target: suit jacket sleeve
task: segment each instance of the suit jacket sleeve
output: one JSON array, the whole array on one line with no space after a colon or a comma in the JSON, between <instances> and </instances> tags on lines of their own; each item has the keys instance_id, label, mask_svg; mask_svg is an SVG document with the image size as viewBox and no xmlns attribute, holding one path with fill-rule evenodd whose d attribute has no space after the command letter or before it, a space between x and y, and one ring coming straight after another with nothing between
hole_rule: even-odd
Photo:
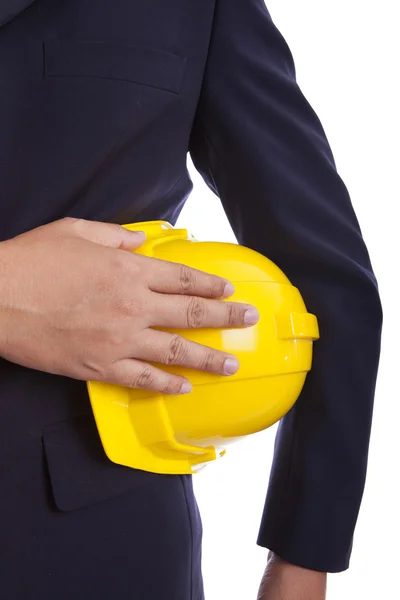
<instances>
[{"instance_id":1,"label":"suit jacket sleeve","mask_svg":"<svg viewBox=\"0 0 400 600\"><path fill-rule=\"evenodd\" d=\"M300 290L310 311L318 315L321 337L315 346L313 367L299 401L279 425L271 474L258 543L292 563L319 571L338 572L348 567L353 535L364 488L375 384L380 351L381 307L377 286L366 247L346 187L337 173L331 151L319 120L297 85L291 53L261 0L217 0L213 31L203 85L190 141L191 158L210 188L219 196L239 242L260 252L276 262Z\"/></svg>"}]
</instances>

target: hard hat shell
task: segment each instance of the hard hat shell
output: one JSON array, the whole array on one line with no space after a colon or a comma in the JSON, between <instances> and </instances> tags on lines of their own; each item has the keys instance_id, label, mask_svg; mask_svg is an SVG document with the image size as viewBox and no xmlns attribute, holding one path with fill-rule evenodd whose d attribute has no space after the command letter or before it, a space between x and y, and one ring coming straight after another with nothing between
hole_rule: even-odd
<instances>
[{"instance_id":1,"label":"hard hat shell","mask_svg":"<svg viewBox=\"0 0 400 600\"><path fill-rule=\"evenodd\" d=\"M249 303L257 307L261 318L254 327L235 329L207 329L163 330L178 333L189 340L233 354L239 359L241 369L233 376L223 376L179 367L156 364L159 368L185 376L192 382L192 393L181 395L168 395L141 389L132 389L100 382L88 382L88 390L95 419L104 450L111 461L129 467L162 474L188 474L196 472L207 463L223 455L228 444L236 440L267 428L283 417L294 405L303 387L307 373L311 368L313 343L319 336L317 318L308 312L299 291L276 265L259 253L243 246L230 243L198 241L184 229L177 229L164 220L125 225L126 229L146 231L146 241L136 252L147 256L179 263L226 278L234 284L235 294L226 300Z\"/></svg>"}]
</instances>

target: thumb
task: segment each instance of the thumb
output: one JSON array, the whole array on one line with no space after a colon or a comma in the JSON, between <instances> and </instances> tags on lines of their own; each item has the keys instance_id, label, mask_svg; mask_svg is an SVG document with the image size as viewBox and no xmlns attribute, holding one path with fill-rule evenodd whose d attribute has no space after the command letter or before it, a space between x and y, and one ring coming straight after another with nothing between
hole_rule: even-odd
<instances>
[{"instance_id":1,"label":"thumb","mask_svg":"<svg viewBox=\"0 0 400 600\"><path fill-rule=\"evenodd\" d=\"M133 250L140 247L146 241L146 234L141 231L131 231L118 224L110 223L105 223L80 219L63 219L63 224L68 230L70 234L98 244L118 249Z\"/></svg>"}]
</instances>

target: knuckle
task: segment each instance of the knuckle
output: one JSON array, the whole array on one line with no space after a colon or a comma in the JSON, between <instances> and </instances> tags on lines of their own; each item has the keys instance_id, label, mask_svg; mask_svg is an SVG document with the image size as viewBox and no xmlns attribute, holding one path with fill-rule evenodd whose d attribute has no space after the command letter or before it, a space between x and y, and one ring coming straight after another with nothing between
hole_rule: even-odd
<instances>
[{"instance_id":1,"label":"knuckle","mask_svg":"<svg viewBox=\"0 0 400 600\"><path fill-rule=\"evenodd\" d=\"M59 220L60 225L61 224L68 225L72 225L80 221L80 219L73 217L64 217Z\"/></svg>"},{"instance_id":2,"label":"knuckle","mask_svg":"<svg viewBox=\"0 0 400 600\"><path fill-rule=\"evenodd\" d=\"M73 217L63 217L54 222L50 224L54 229L55 232L59 234L76 234L79 229L81 225L80 223L80 219Z\"/></svg>"},{"instance_id":3,"label":"knuckle","mask_svg":"<svg viewBox=\"0 0 400 600\"><path fill-rule=\"evenodd\" d=\"M112 351L118 350L120 348L125 344L126 340L126 333L123 328L117 327L111 323L107 323L103 325L103 329L104 337L108 345Z\"/></svg>"},{"instance_id":4,"label":"knuckle","mask_svg":"<svg viewBox=\"0 0 400 600\"><path fill-rule=\"evenodd\" d=\"M202 371L203 370L209 372L213 372L216 370L217 364L217 353L213 350L208 350L204 358Z\"/></svg>"},{"instance_id":5,"label":"knuckle","mask_svg":"<svg viewBox=\"0 0 400 600\"><path fill-rule=\"evenodd\" d=\"M133 325L142 327L146 327L150 319L150 312L147 306L139 299L124 297L115 301L115 308L118 316L124 318L124 326L126 326L125 333L125 337L129 330Z\"/></svg>"},{"instance_id":6,"label":"knuckle","mask_svg":"<svg viewBox=\"0 0 400 600\"><path fill-rule=\"evenodd\" d=\"M120 295L125 294L128 296L137 295L136 291L139 285L143 287L144 284L141 267L134 262L136 261L130 261L130 256L128 252L112 252L108 254L108 261L106 265L104 265L104 278L108 279L115 287L116 293Z\"/></svg>"},{"instance_id":7,"label":"knuckle","mask_svg":"<svg viewBox=\"0 0 400 600\"><path fill-rule=\"evenodd\" d=\"M184 339L180 336L176 334L172 338L169 344L165 361L165 364L169 365L177 364L181 363L184 359L186 355L185 344Z\"/></svg>"},{"instance_id":8,"label":"knuckle","mask_svg":"<svg viewBox=\"0 0 400 600\"><path fill-rule=\"evenodd\" d=\"M86 223L86 221L82 219L71 217L64 217L64 218L60 220L61 227L62 226L71 229L78 233L81 232Z\"/></svg>"},{"instance_id":9,"label":"knuckle","mask_svg":"<svg viewBox=\"0 0 400 600\"><path fill-rule=\"evenodd\" d=\"M114 234L118 237L119 237L127 230L124 230L123 226L117 223L107 223L107 225L110 235L113 234Z\"/></svg>"},{"instance_id":10,"label":"knuckle","mask_svg":"<svg viewBox=\"0 0 400 600\"><path fill-rule=\"evenodd\" d=\"M174 378L170 377L166 379L165 384L161 387L160 391L165 394L178 394L182 385L180 381Z\"/></svg>"},{"instance_id":11,"label":"knuckle","mask_svg":"<svg viewBox=\"0 0 400 600\"><path fill-rule=\"evenodd\" d=\"M131 252L120 252L119 254L124 255L118 258L120 259L119 265L121 269L123 269L126 275L127 276L136 282L139 280L144 281L146 280L146 275L148 272L148 266L140 259L144 258Z\"/></svg>"},{"instance_id":12,"label":"knuckle","mask_svg":"<svg viewBox=\"0 0 400 600\"><path fill-rule=\"evenodd\" d=\"M226 283L221 279L217 277L212 277L210 285L210 293L213 297L218 298L223 296L224 291Z\"/></svg>"},{"instance_id":13,"label":"knuckle","mask_svg":"<svg viewBox=\"0 0 400 600\"><path fill-rule=\"evenodd\" d=\"M200 327L204 320L206 313L206 307L205 303L202 299L195 297L191 297L188 303L187 314L187 322L188 328L196 328Z\"/></svg>"},{"instance_id":14,"label":"knuckle","mask_svg":"<svg viewBox=\"0 0 400 600\"><path fill-rule=\"evenodd\" d=\"M120 224L116 223L108 223L108 226L110 227L110 231L112 229L116 230L114 231L119 234L122 230L125 231L125 229Z\"/></svg>"},{"instance_id":15,"label":"knuckle","mask_svg":"<svg viewBox=\"0 0 400 600\"><path fill-rule=\"evenodd\" d=\"M133 294L129 289L122 287L119 290L116 285L111 283L109 287L112 308L115 312L115 317L122 317L133 318L143 320L142 323L145 324L150 316L150 303L146 290L141 289L135 290ZM121 323L121 327L129 326L128 322Z\"/></svg>"},{"instance_id":16,"label":"knuckle","mask_svg":"<svg viewBox=\"0 0 400 600\"><path fill-rule=\"evenodd\" d=\"M196 282L196 276L194 271L189 267L185 265L180 265L179 280L180 285L182 294L185 294L195 288Z\"/></svg>"},{"instance_id":17,"label":"knuckle","mask_svg":"<svg viewBox=\"0 0 400 600\"><path fill-rule=\"evenodd\" d=\"M240 311L238 305L233 303L226 303L227 307L227 325L229 326L233 326L239 324L243 319L240 318Z\"/></svg>"},{"instance_id":18,"label":"knuckle","mask_svg":"<svg viewBox=\"0 0 400 600\"><path fill-rule=\"evenodd\" d=\"M130 260L128 260L129 256L127 252L114 252L109 254L109 262L110 260L109 268L109 272L111 277L115 278L115 270L118 274L122 271L126 272L128 268Z\"/></svg>"},{"instance_id":19,"label":"knuckle","mask_svg":"<svg viewBox=\"0 0 400 600\"><path fill-rule=\"evenodd\" d=\"M133 386L131 387L140 388L148 388L154 384L154 375L151 368L145 365L142 369L134 379Z\"/></svg>"}]
</instances>

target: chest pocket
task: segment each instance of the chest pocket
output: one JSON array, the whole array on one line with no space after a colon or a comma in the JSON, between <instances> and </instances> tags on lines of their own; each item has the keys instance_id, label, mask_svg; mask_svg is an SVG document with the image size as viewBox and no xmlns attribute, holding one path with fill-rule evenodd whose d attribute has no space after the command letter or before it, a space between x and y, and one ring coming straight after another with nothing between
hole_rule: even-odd
<instances>
[{"instance_id":1,"label":"chest pocket","mask_svg":"<svg viewBox=\"0 0 400 600\"><path fill-rule=\"evenodd\" d=\"M54 220L66 214L96 220L104 220L137 202L147 202L147 198L163 193L165 182L170 185L171 161L168 154L171 140L175 140L177 131L182 129L182 113L187 101L184 91L185 57L163 49L140 45L99 41L45 39L42 45L42 60L35 60L41 71L34 79L29 73L30 86L27 90L35 101L26 106L26 113L18 121L26 154L19 157L20 164L19 171L28 169L31 176L29 190L40 190L39 204L47 211L40 220ZM31 162L34 153L36 164Z\"/></svg>"},{"instance_id":2,"label":"chest pocket","mask_svg":"<svg viewBox=\"0 0 400 600\"><path fill-rule=\"evenodd\" d=\"M155 88L175 94L180 93L185 64L184 57L167 52L129 45L122 45L104 42L64 41L46 41L44 45L44 69L45 77L94 78L124 81Z\"/></svg>"}]
</instances>

